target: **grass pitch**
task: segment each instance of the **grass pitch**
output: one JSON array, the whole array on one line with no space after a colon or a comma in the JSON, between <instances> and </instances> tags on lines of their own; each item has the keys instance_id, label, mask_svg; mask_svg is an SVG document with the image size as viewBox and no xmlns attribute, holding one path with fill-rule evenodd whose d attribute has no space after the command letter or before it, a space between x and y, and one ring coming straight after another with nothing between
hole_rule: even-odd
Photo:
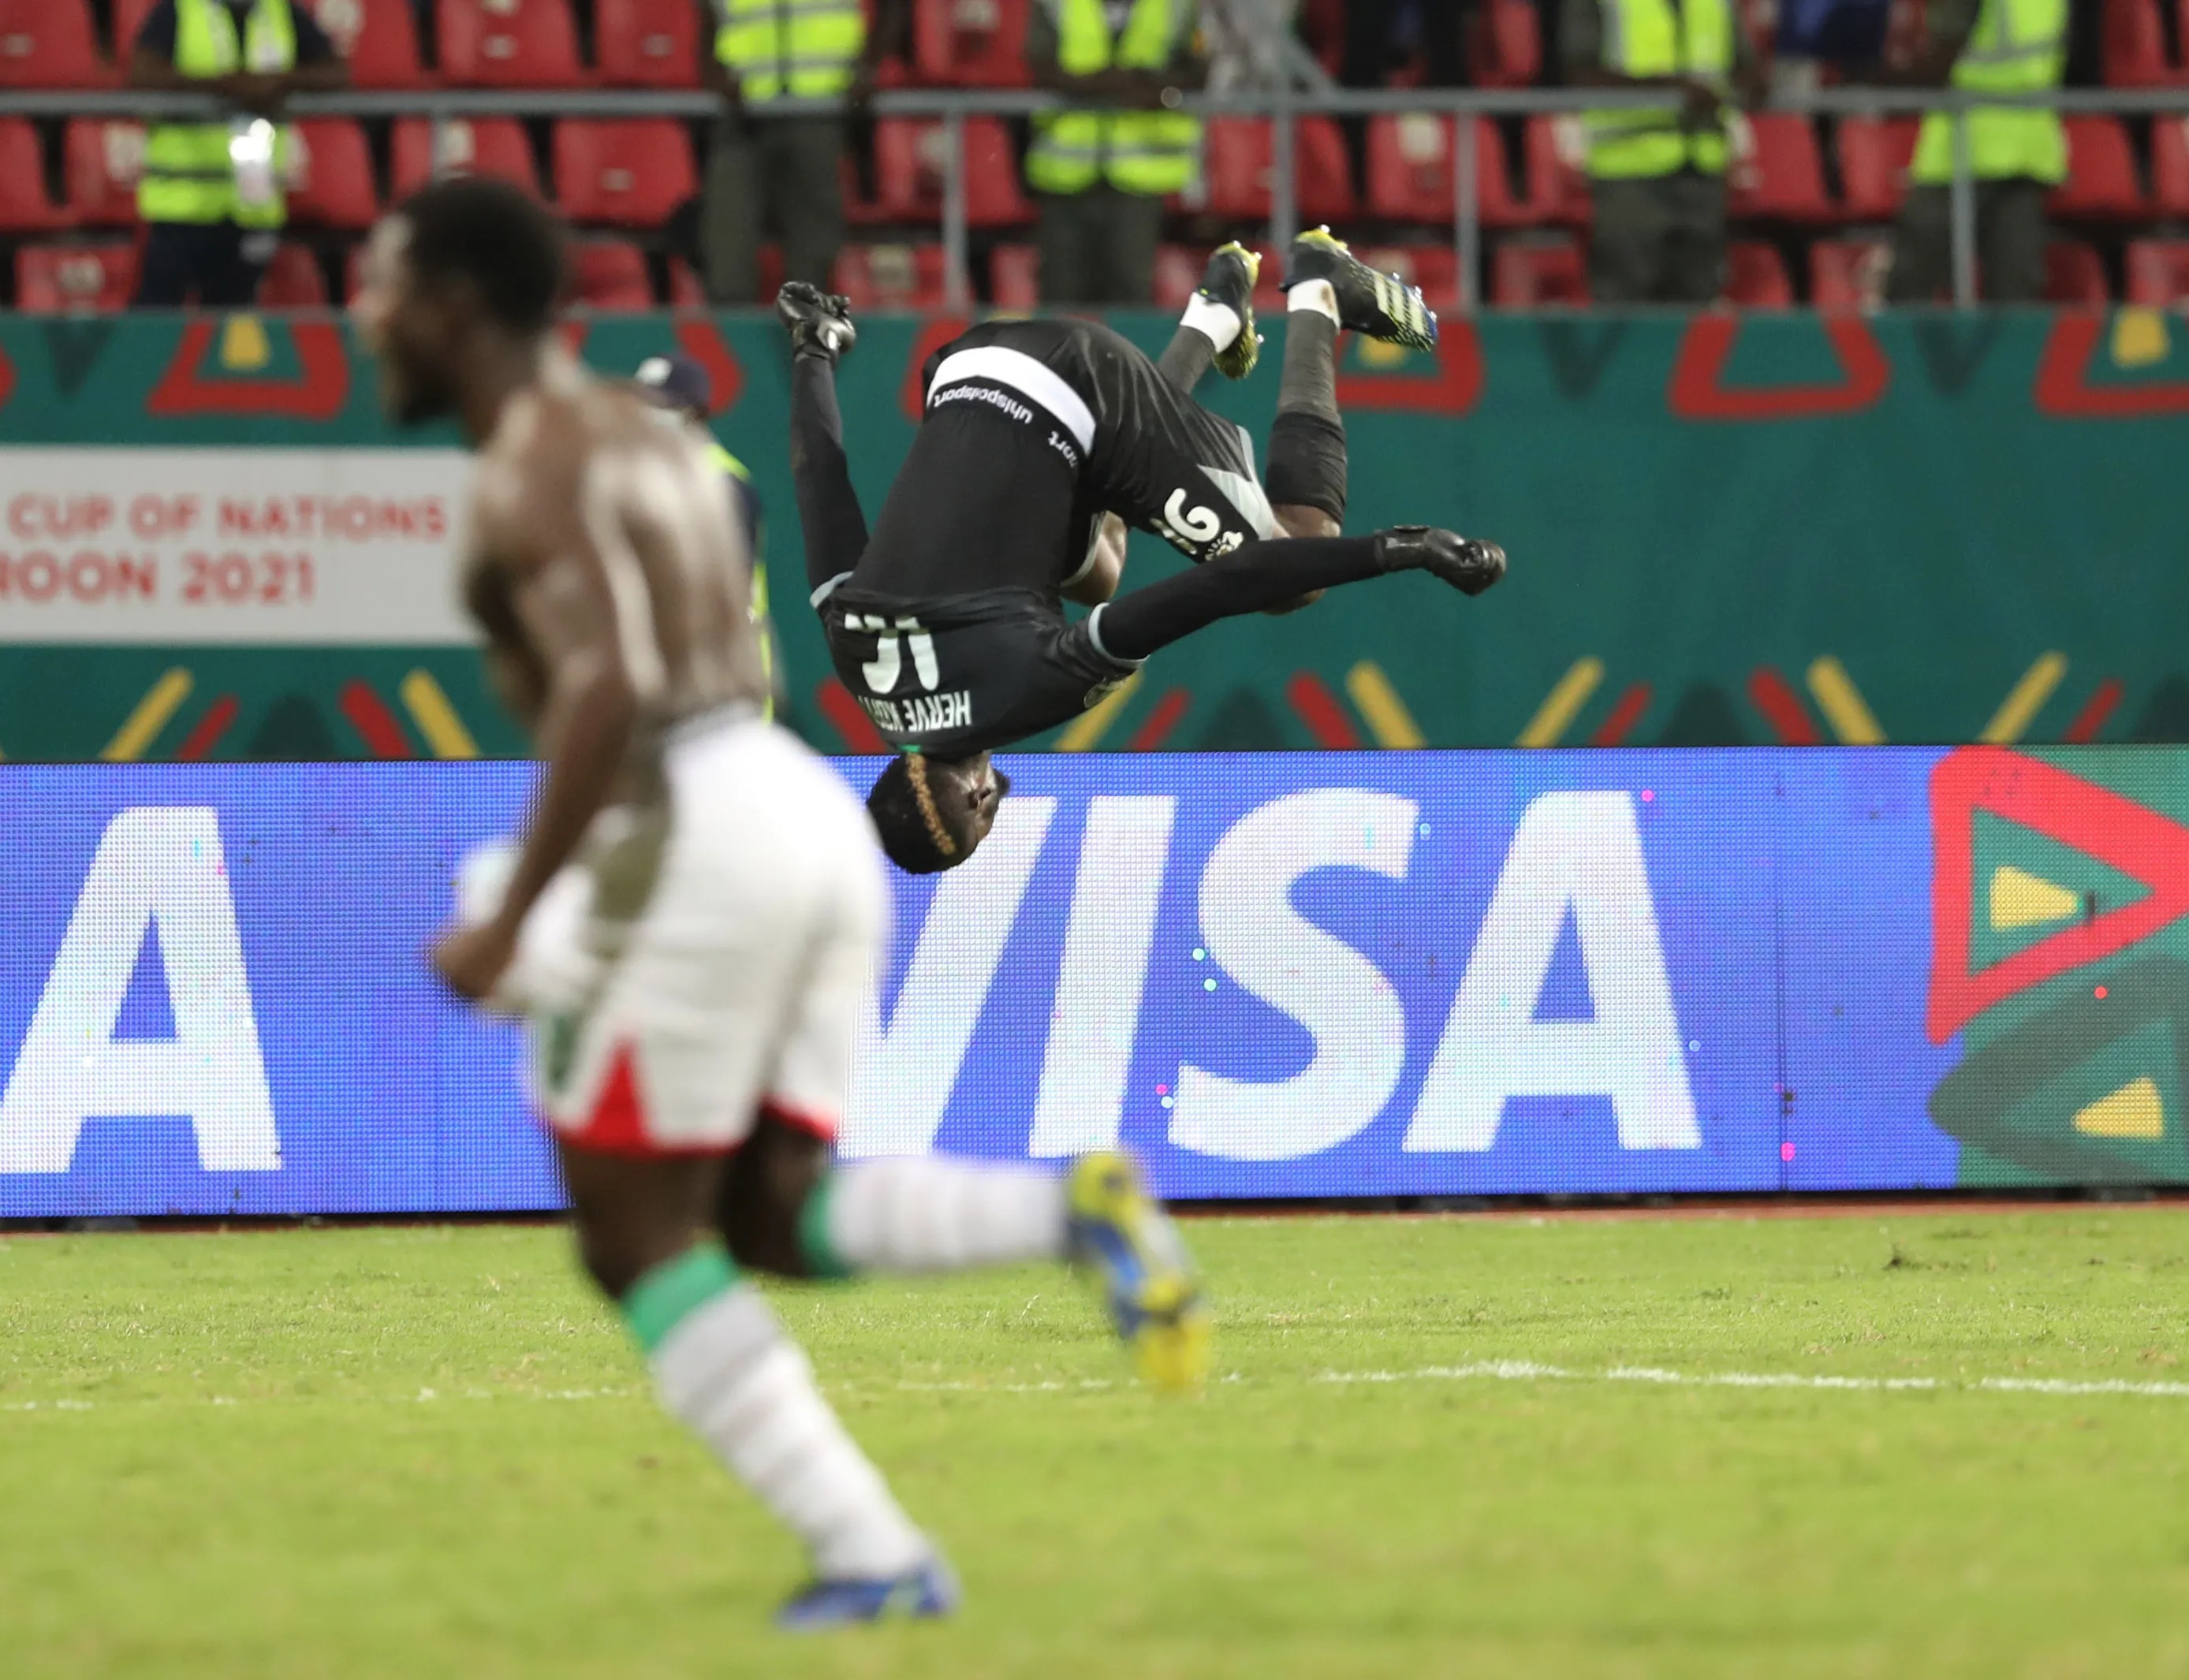
<instances>
[{"instance_id":1,"label":"grass pitch","mask_svg":"<svg viewBox=\"0 0 2189 1680\"><path fill-rule=\"evenodd\" d=\"M1814 1219L1212 1221L1192 1226L1224 1315L1217 1383L1202 1400L1168 1405L1133 1388L1080 1289L1055 1271L778 1293L849 1422L960 1567L969 1602L957 1622L796 1642L769 1632L766 1615L800 1573L794 1546L653 1406L637 1360L614 1319L582 1289L555 1230L393 1229L0 1240L0 1675L73 1677L2189 1677L2188 1213L2088 1210Z\"/></svg>"}]
</instances>

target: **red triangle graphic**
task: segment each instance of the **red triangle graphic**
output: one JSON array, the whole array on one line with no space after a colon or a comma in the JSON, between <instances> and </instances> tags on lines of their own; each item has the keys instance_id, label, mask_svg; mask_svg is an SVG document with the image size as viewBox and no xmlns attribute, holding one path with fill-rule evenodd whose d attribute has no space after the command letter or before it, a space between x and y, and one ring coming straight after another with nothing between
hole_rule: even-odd
<instances>
[{"instance_id":1,"label":"red triangle graphic","mask_svg":"<svg viewBox=\"0 0 2189 1680\"><path fill-rule=\"evenodd\" d=\"M1932 1042L1943 1043L1975 1016L2008 997L2135 943L2189 911L2189 829L2101 786L2033 758L1994 747L1971 747L1949 753L1933 769L1930 788L1934 846L1933 955L1926 1028ZM1973 817L1981 809L2086 852L2149 888L2148 897L2073 925L1977 972L1969 972L1974 881Z\"/></svg>"}]
</instances>

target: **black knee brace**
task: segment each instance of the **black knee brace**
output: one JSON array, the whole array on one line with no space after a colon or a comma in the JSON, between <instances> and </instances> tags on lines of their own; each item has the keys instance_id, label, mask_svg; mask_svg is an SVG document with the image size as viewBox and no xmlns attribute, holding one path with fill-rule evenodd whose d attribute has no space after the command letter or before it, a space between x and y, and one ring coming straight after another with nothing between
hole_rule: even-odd
<instances>
[{"instance_id":1,"label":"black knee brace","mask_svg":"<svg viewBox=\"0 0 2189 1680\"><path fill-rule=\"evenodd\" d=\"M1342 422L1320 414L1296 410L1279 412L1270 431L1266 489L1271 504L1315 507L1342 523L1346 502L1348 478L1346 441Z\"/></svg>"}]
</instances>

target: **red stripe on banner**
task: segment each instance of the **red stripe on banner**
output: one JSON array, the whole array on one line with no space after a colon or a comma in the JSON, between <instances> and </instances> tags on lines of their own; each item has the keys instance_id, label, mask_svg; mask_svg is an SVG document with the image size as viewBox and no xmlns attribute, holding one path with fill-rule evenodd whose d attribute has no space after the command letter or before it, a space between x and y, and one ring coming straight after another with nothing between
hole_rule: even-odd
<instances>
[{"instance_id":1,"label":"red stripe on banner","mask_svg":"<svg viewBox=\"0 0 2189 1680\"><path fill-rule=\"evenodd\" d=\"M1785 744L1819 744L1822 736L1797 696L1782 676L1772 668L1763 667L1753 671L1747 683L1748 696Z\"/></svg>"},{"instance_id":2,"label":"red stripe on banner","mask_svg":"<svg viewBox=\"0 0 2189 1680\"><path fill-rule=\"evenodd\" d=\"M816 704L853 752L881 755L891 749L871 720L840 681L832 677L821 683L816 692Z\"/></svg>"},{"instance_id":3,"label":"red stripe on banner","mask_svg":"<svg viewBox=\"0 0 2189 1680\"><path fill-rule=\"evenodd\" d=\"M1321 747L1327 749L1355 749L1361 744L1344 710L1328 687L1311 672L1297 672L1287 685L1287 699Z\"/></svg>"},{"instance_id":4,"label":"red stripe on banner","mask_svg":"<svg viewBox=\"0 0 2189 1680\"><path fill-rule=\"evenodd\" d=\"M239 702L235 695L224 695L215 700L198 722L174 755L177 761L199 761L206 756L231 725L239 710Z\"/></svg>"},{"instance_id":5,"label":"red stripe on banner","mask_svg":"<svg viewBox=\"0 0 2189 1680\"><path fill-rule=\"evenodd\" d=\"M1648 708L1652 691L1647 683L1637 683L1628 688L1592 738L1590 744L1600 747L1619 746Z\"/></svg>"},{"instance_id":6,"label":"red stripe on banner","mask_svg":"<svg viewBox=\"0 0 2189 1680\"><path fill-rule=\"evenodd\" d=\"M1174 688L1168 692L1128 743L1128 750L1151 751L1157 749L1174 728L1188 708L1191 698L1185 690Z\"/></svg>"},{"instance_id":7,"label":"red stripe on banner","mask_svg":"<svg viewBox=\"0 0 2189 1680\"><path fill-rule=\"evenodd\" d=\"M344 687L340 696L340 708L376 757L383 760L408 759L415 756L398 721L374 692L363 680L354 680Z\"/></svg>"},{"instance_id":8,"label":"red stripe on banner","mask_svg":"<svg viewBox=\"0 0 2189 1680\"><path fill-rule=\"evenodd\" d=\"M2124 690L2123 682L2118 678L2108 678L2100 685L2063 733L2062 741L2072 744L2085 744L2094 740L2122 699Z\"/></svg>"}]
</instances>

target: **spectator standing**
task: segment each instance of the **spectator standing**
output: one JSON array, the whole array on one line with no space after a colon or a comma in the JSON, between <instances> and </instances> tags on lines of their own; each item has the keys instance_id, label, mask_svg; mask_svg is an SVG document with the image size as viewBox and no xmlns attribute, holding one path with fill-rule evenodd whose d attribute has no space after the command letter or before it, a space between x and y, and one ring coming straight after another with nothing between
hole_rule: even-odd
<instances>
[{"instance_id":1,"label":"spectator standing","mask_svg":"<svg viewBox=\"0 0 2189 1680\"><path fill-rule=\"evenodd\" d=\"M335 46L308 10L289 0L160 0L144 18L129 57L128 82L136 89L218 93L234 110L223 122L156 122L148 135L138 208L147 229L135 308L180 308L195 297L208 308L249 307L286 218L283 180L292 152L292 138L279 121L286 99L294 93L335 90L348 84L348 70Z\"/></svg>"},{"instance_id":2,"label":"spectator standing","mask_svg":"<svg viewBox=\"0 0 2189 1680\"><path fill-rule=\"evenodd\" d=\"M1720 294L1725 260L1728 102L1737 88L1743 103L1754 104L1762 93L1762 72L1729 0L1562 0L1558 28L1568 82L1578 86L1660 89L1677 97L1677 105L1594 110L1584 117L1594 208L1590 261L1592 297L1599 303L1709 303Z\"/></svg>"},{"instance_id":3,"label":"spectator standing","mask_svg":"<svg viewBox=\"0 0 2189 1680\"><path fill-rule=\"evenodd\" d=\"M700 0L716 26L707 79L724 99L704 182L701 234L708 294L718 304L749 304L758 301L760 252L770 220L781 235L787 277L829 289L845 229L841 178L848 115L870 94L879 61L901 45L909 20L905 0L876 0L874 28L869 32L860 0ZM831 108L813 115L775 115L772 110L787 100L826 100Z\"/></svg>"},{"instance_id":4,"label":"spectator standing","mask_svg":"<svg viewBox=\"0 0 2189 1680\"><path fill-rule=\"evenodd\" d=\"M1036 86L1072 100L1072 108L1036 115L1025 173L1039 205L1038 243L1044 303L1071 305L1146 303L1152 301L1155 262L1166 195L1185 191L1200 176L1202 128L1198 119L1181 110L1185 96L1205 86L1208 71L1193 0L1038 0L1030 20L1025 54Z\"/></svg>"},{"instance_id":5,"label":"spectator standing","mask_svg":"<svg viewBox=\"0 0 2189 1680\"><path fill-rule=\"evenodd\" d=\"M2045 195L2065 177L2067 160L2063 126L2056 110L2028 107L1977 107L1967 114L1969 153L1976 189L1977 227L1983 295L1989 302L2032 302L2042 299L2045 277ZM2067 54L2068 0L1929 0L1924 44L1911 65L1880 79L1904 85L1952 87L1974 92L2036 93L2060 87ZM1931 303L1951 284L1950 183L1953 172L1953 121L1942 112L1923 120L1886 288L1891 303Z\"/></svg>"}]
</instances>

